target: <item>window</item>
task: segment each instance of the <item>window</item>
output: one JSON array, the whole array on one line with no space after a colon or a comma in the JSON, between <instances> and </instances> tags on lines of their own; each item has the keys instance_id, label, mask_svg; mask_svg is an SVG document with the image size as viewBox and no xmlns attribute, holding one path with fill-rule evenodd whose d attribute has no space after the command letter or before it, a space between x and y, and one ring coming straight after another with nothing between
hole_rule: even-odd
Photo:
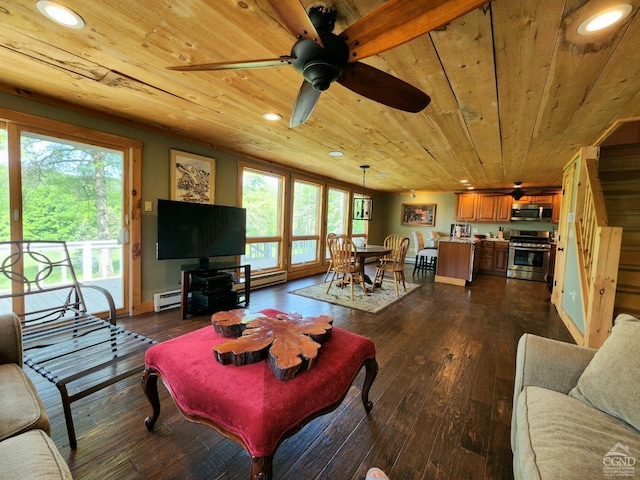
<instances>
[{"instance_id":1,"label":"window","mask_svg":"<svg viewBox=\"0 0 640 480\"><path fill-rule=\"evenodd\" d=\"M242 257L242 263L250 263L253 272L272 271L283 269L283 243L284 235L283 228L284 176L278 174L242 167L242 185L241 189L242 207L246 208L247 216L246 253Z\"/></svg>"},{"instance_id":2,"label":"window","mask_svg":"<svg viewBox=\"0 0 640 480\"><path fill-rule=\"evenodd\" d=\"M322 185L297 179L293 183L293 196L292 213L290 267L305 266L315 263L319 263L319 253L321 229L322 195Z\"/></svg>"}]
</instances>

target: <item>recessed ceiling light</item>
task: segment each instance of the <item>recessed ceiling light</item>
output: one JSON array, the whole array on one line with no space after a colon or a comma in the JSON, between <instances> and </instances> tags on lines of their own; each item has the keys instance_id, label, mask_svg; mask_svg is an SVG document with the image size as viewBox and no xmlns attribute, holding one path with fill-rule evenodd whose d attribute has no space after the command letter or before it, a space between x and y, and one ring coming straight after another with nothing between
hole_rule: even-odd
<instances>
[{"instance_id":1,"label":"recessed ceiling light","mask_svg":"<svg viewBox=\"0 0 640 480\"><path fill-rule=\"evenodd\" d=\"M468 180L464 179L465 180L460 180L460 183L464 183L462 184L467 183L468 183Z\"/></svg>"},{"instance_id":2,"label":"recessed ceiling light","mask_svg":"<svg viewBox=\"0 0 640 480\"><path fill-rule=\"evenodd\" d=\"M377 173L378 177L383 178L385 178L389 175L386 173L378 173L378 175Z\"/></svg>"},{"instance_id":3,"label":"recessed ceiling light","mask_svg":"<svg viewBox=\"0 0 640 480\"><path fill-rule=\"evenodd\" d=\"M334 157L340 157L344 155L343 152L339 151L330 151L328 154L329 156Z\"/></svg>"},{"instance_id":4,"label":"recessed ceiling light","mask_svg":"<svg viewBox=\"0 0 640 480\"><path fill-rule=\"evenodd\" d=\"M622 4L604 10L584 21L578 28L578 33L582 35L588 35L606 28L624 19L631 13L632 9L631 5L627 4Z\"/></svg>"},{"instance_id":5,"label":"recessed ceiling light","mask_svg":"<svg viewBox=\"0 0 640 480\"><path fill-rule=\"evenodd\" d=\"M67 7L55 2L47 0L38 0L36 6L41 13L51 20L65 27L76 29L82 29L85 25L84 20L75 12Z\"/></svg>"},{"instance_id":6,"label":"recessed ceiling light","mask_svg":"<svg viewBox=\"0 0 640 480\"><path fill-rule=\"evenodd\" d=\"M472 186L468 186L467 188L468 190L472 190L475 188Z\"/></svg>"},{"instance_id":7,"label":"recessed ceiling light","mask_svg":"<svg viewBox=\"0 0 640 480\"><path fill-rule=\"evenodd\" d=\"M282 119L281 115L277 114L278 113L267 112L262 115L265 120L272 121L278 121Z\"/></svg>"}]
</instances>

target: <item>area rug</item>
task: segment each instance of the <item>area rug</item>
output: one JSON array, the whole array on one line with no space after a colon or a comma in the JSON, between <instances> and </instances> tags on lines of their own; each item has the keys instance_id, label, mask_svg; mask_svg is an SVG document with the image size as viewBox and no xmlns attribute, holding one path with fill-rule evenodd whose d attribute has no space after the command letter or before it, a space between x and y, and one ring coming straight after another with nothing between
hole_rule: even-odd
<instances>
[{"instance_id":1,"label":"area rug","mask_svg":"<svg viewBox=\"0 0 640 480\"><path fill-rule=\"evenodd\" d=\"M393 281L384 280L382 287L375 288L374 293L368 292L366 296L359 285L354 286L354 300L351 300L349 285L342 288L336 287L335 281L327 294L328 281L289 292L290 293L326 302L373 313L378 313L418 289L422 285L406 283L407 292L403 291L402 286L399 287L400 297L396 297L395 289Z\"/></svg>"}]
</instances>

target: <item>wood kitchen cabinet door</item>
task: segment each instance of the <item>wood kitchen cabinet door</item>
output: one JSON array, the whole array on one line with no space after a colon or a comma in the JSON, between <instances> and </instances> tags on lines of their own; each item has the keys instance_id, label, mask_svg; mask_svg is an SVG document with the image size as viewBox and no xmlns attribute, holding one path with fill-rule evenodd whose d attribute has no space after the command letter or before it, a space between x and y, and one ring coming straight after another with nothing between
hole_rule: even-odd
<instances>
[{"instance_id":1,"label":"wood kitchen cabinet door","mask_svg":"<svg viewBox=\"0 0 640 480\"><path fill-rule=\"evenodd\" d=\"M477 208L476 221L495 221L497 215L499 204L499 200L501 197L489 195L478 195L477 204Z\"/></svg>"},{"instance_id":2,"label":"wood kitchen cabinet door","mask_svg":"<svg viewBox=\"0 0 640 480\"><path fill-rule=\"evenodd\" d=\"M494 263L493 268L495 272L505 273L506 275L508 260L508 243L495 243L494 259Z\"/></svg>"},{"instance_id":3,"label":"wood kitchen cabinet door","mask_svg":"<svg viewBox=\"0 0 640 480\"><path fill-rule=\"evenodd\" d=\"M499 197L496 215L495 221L499 222L511 222L511 214L513 199L511 196L505 195L506 196Z\"/></svg>"},{"instance_id":4,"label":"wood kitchen cabinet door","mask_svg":"<svg viewBox=\"0 0 640 480\"><path fill-rule=\"evenodd\" d=\"M457 197L456 220L459 221L472 221L476 220L477 194L458 194Z\"/></svg>"}]
</instances>

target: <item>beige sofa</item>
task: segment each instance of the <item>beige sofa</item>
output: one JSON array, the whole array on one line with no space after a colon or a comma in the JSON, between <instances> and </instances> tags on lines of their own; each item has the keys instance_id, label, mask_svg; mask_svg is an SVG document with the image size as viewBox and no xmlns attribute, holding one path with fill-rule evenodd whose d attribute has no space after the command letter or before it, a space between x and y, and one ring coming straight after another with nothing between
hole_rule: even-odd
<instances>
[{"instance_id":1,"label":"beige sofa","mask_svg":"<svg viewBox=\"0 0 640 480\"><path fill-rule=\"evenodd\" d=\"M610 335L599 351L526 334L520 340L518 345L511 436L515 479L558 479L567 480L640 478L640 321L629 315L619 315Z\"/></svg>"},{"instance_id":2,"label":"beige sofa","mask_svg":"<svg viewBox=\"0 0 640 480\"><path fill-rule=\"evenodd\" d=\"M50 437L50 423L43 404L37 393L33 384L22 369L22 348L21 327L18 317L13 314L0 315L0 479L31 479L35 480L72 479L71 472Z\"/></svg>"}]
</instances>

